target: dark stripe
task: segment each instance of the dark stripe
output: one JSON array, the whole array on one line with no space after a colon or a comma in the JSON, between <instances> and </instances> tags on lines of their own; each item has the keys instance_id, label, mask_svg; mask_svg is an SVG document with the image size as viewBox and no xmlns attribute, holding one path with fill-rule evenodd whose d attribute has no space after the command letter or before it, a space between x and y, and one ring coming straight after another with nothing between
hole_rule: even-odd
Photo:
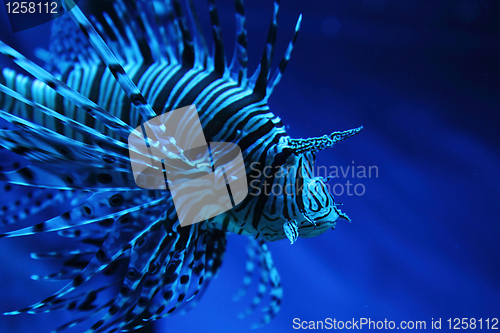
<instances>
[{"instance_id":1,"label":"dark stripe","mask_svg":"<svg viewBox=\"0 0 500 333\"><path fill-rule=\"evenodd\" d=\"M215 50L214 55L214 68L217 73L223 74L225 69L225 62L224 45L221 34L220 25L217 9L214 0L208 0L211 7L209 10L213 33L214 46Z\"/></svg>"},{"instance_id":2,"label":"dark stripe","mask_svg":"<svg viewBox=\"0 0 500 333\"><path fill-rule=\"evenodd\" d=\"M123 97L122 102L121 118L125 123L130 124L130 116L131 112L137 112L136 108L130 106L132 102L134 105L143 105L148 103L142 100L137 104L139 102L130 99L134 96L129 97L125 94ZM150 66L143 63L131 79L132 79L135 85L137 85L139 81ZM119 82L114 82L115 86Z\"/></svg>"},{"instance_id":3,"label":"dark stripe","mask_svg":"<svg viewBox=\"0 0 500 333\"><path fill-rule=\"evenodd\" d=\"M237 85L236 84L231 86L225 87L221 89L216 92L211 92L210 94L211 96L207 102L203 105L201 107L199 111L200 116L204 114L212 105L219 96L227 91L237 87ZM218 127L219 130L214 130L216 129L209 127L212 125L207 124L204 126L204 130L206 137L207 135L207 140L215 135L219 133L221 127ZM217 110L217 107L216 109L216 115L220 113L223 110Z\"/></svg>"},{"instance_id":4,"label":"dark stripe","mask_svg":"<svg viewBox=\"0 0 500 333\"><path fill-rule=\"evenodd\" d=\"M89 99L95 102L98 101L103 76L106 69L106 67L104 64L100 63L98 66L95 77L94 78L92 84L91 82L91 87L89 95ZM93 117L88 113L86 113L85 118L85 125L86 125L92 128L95 128L95 118Z\"/></svg>"},{"instance_id":5,"label":"dark stripe","mask_svg":"<svg viewBox=\"0 0 500 333\"><path fill-rule=\"evenodd\" d=\"M181 106L190 105L192 104L201 93L204 90L211 84L222 77L221 76L220 74L216 72L211 72L208 76L203 79L190 90L178 104Z\"/></svg>"},{"instance_id":6,"label":"dark stripe","mask_svg":"<svg viewBox=\"0 0 500 333\"><path fill-rule=\"evenodd\" d=\"M184 46L182 56L182 61L183 65L193 65L195 58L195 53L193 45L193 39L189 30L186 26L185 18L179 0L174 0L174 10L178 18L177 21L181 30L183 45Z\"/></svg>"},{"instance_id":7,"label":"dark stripe","mask_svg":"<svg viewBox=\"0 0 500 333\"><path fill-rule=\"evenodd\" d=\"M229 230L228 229L229 224L230 220L229 216L226 216L224 219L222 226L222 230L225 231Z\"/></svg>"},{"instance_id":8,"label":"dark stripe","mask_svg":"<svg viewBox=\"0 0 500 333\"><path fill-rule=\"evenodd\" d=\"M288 182L288 178L285 174L283 182L283 216L284 216L286 220L290 220L290 217L288 213L288 195L286 192ZM292 193L291 195L293 195ZM293 205L292 206L293 208Z\"/></svg>"},{"instance_id":9,"label":"dark stripe","mask_svg":"<svg viewBox=\"0 0 500 333\"><path fill-rule=\"evenodd\" d=\"M195 78L196 76L200 74L201 71L199 71L195 73L192 73L190 80L184 80L184 82L181 86L177 88L175 93L171 99L172 103L175 103L178 98L184 91L186 87L191 81L191 79ZM164 106L168 109L166 110L171 110L173 107L173 105L166 105ZM181 108L187 105L189 104L183 105L185 104L179 104ZM189 95L192 93L190 92L187 94ZM190 72L186 72L186 74L188 73Z\"/></svg>"},{"instance_id":10,"label":"dark stripe","mask_svg":"<svg viewBox=\"0 0 500 333\"><path fill-rule=\"evenodd\" d=\"M156 99L153 103L152 108L158 115L162 114L167 101L173 89L177 83L190 69L190 68L181 67L170 79L164 86L161 90ZM167 109L166 112L171 111Z\"/></svg>"},{"instance_id":11,"label":"dark stripe","mask_svg":"<svg viewBox=\"0 0 500 333\"><path fill-rule=\"evenodd\" d=\"M330 216L330 214L332 210L330 209L328 209L327 213L325 215L318 217L315 218L315 220L319 220L317 221L325 219L329 214Z\"/></svg>"},{"instance_id":12,"label":"dark stripe","mask_svg":"<svg viewBox=\"0 0 500 333\"><path fill-rule=\"evenodd\" d=\"M275 128L274 124L270 120L256 130L248 134L239 141L238 145L242 151L245 151L253 144L259 139L265 136ZM271 140L264 149L266 152L272 144L277 143L275 139ZM263 143L259 144L260 147Z\"/></svg>"},{"instance_id":13,"label":"dark stripe","mask_svg":"<svg viewBox=\"0 0 500 333\"><path fill-rule=\"evenodd\" d=\"M297 196L296 202L298 207L299 211L303 211L304 210L303 197L303 178L301 174L302 165L297 169L296 176L296 190L295 192ZM303 157L301 157L299 161L299 165L303 164L301 162Z\"/></svg>"},{"instance_id":14,"label":"dark stripe","mask_svg":"<svg viewBox=\"0 0 500 333\"><path fill-rule=\"evenodd\" d=\"M267 200L269 196L265 194L265 190L262 190L257 200L257 203L254 209L254 213L252 222L252 226L257 230L258 230L258 225ZM272 186L274 182L275 176L275 172L274 174L273 172L271 177L266 177L263 184L262 188L265 189L268 185ZM263 155L267 155L266 154L267 149L263 151Z\"/></svg>"},{"instance_id":15,"label":"dark stripe","mask_svg":"<svg viewBox=\"0 0 500 333\"><path fill-rule=\"evenodd\" d=\"M218 111L205 127L204 131L207 138L211 138L222 131L226 124L228 119L229 119L235 114L244 108L255 103L259 101L254 95L250 95L243 98L232 103L226 107ZM260 114L265 112L255 113L259 111L255 111L248 114L244 123L240 123L236 126L235 131L228 136L227 140L231 142L236 134L236 130L240 129L240 131L252 116ZM210 105L217 96L212 96L211 101L206 105ZM218 94L222 93L229 89L225 89Z\"/></svg>"}]
</instances>

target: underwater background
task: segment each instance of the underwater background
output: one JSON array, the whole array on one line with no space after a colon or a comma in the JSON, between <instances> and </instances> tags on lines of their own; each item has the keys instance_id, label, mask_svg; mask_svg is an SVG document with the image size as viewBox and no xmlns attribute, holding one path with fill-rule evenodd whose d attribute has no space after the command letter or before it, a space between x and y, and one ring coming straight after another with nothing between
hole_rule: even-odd
<instances>
[{"instance_id":1,"label":"underwater background","mask_svg":"<svg viewBox=\"0 0 500 333\"><path fill-rule=\"evenodd\" d=\"M284 241L269 244L275 264L281 276L284 295L281 311L271 323L255 332L293 332L293 319L315 321L330 318L344 321L362 318L398 321L426 321L428 331L432 319L442 318L443 330L448 318L500 318L500 156L498 146L500 139L500 5L499 1L439 0L282 0L277 55L283 54L300 12L305 16L292 58L282 80L270 100L271 110L282 118L292 137L311 137L364 125L364 131L355 137L318 154L318 165L329 170L374 166L371 178L352 177L352 173L330 180L336 198L353 222L340 221L335 229L313 239L299 239L293 246ZM196 308L185 315L178 314L154 323L146 332L247 332L262 314L257 313L241 321L237 316L251 301L255 287L238 303L232 302L244 275L246 237L231 235L219 277L212 283ZM54 271L47 262L30 260L29 253L64 246L59 236L41 234L35 236L0 240L0 313L25 307L58 291L62 284L31 281L30 274ZM262 52L272 11L272 1L246 1L250 69L255 68ZM12 34L4 8L0 8L0 39L34 60L35 47L47 47L50 31L50 23L18 33ZM69 314L57 311L49 314L0 317L0 332L48 332L71 318ZM228 55L232 54L234 34L234 6L231 0L217 1ZM196 1L200 17L208 24L206 1ZM358 186L358 195L347 195L346 181ZM0 66L14 67L6 59L0 58ZM86 9L88 0L79 2ZM67 332L82 332L79 327Z\"/></svg>"}]
</instances>

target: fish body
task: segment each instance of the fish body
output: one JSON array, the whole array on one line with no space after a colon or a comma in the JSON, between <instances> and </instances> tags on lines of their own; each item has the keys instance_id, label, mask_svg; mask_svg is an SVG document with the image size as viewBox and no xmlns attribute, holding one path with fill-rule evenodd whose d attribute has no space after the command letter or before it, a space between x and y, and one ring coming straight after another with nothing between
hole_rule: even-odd
<instances>
[{"instance_id":1,"label":"fish body","mask_svg":"<svg viewBox=\"0 0 500 333\"><path fill-rule=\"evenodd\" d=\"M316 153L358 133L361 128L308 139L291 139L280 118L271 112L267 103L289 60L300 26L301 16L297 23L294 36L278 68L271 68L278 24L279 2L275 3L265 49L258 69L250 76L248 72L247 43L243 0L236 0L236 46L232 62L226 59L217 10L213 0L208 1L215 48L209 51L192 1L161 1L141 2L117 0L111 13L104 13L92 22L76 7L54 22L50 53L44 70L5 44L0 42L0 51L33 76L27 77L5 68L0 76L0 116L12 126L0 131L0 144L23 159L24 163L14 164L0 173L0 180L10 186L28 186L34 188L33 200L44 208L65 201L72 208L63 214L44 222L0 235L10 237L53 231L75 240L75 249L49 254L33 254L35 258L55 258L64 262L62 271L38 279L70 280L68 284L54 295L27 308L9 314L45 312L63 308L83 313L81 317L65 325L61 329L73 326L104 310L105 314L88 330L98 332L136 329L150 322L192 305L218 271L224 254L227 232L249 236L249 262L258 264L261 276L260 284L270 297L270 304L260 325L269 322L278 312L282 294L281 285L266 242L287 238L293 243L300 237L315 237L334 227L339 218L349 219L337 206L323 179L313 174ZM170 191L166 190L145 190L136 185L131 168L127 140L133 129L156 116L189 105L196 105L206 142L230 142L238 145L242 152L250 194L233 209L197 224L180 227ZM157 128L158 138L178 152L168 164L182 163L194 169L201 164L190 159L168 139L168 134ZM29 209L22 214L8 208L2 215L6 224L25 219L37 211ZM110 281L97 289L85 290L84 286L101 274ZM106 299L103 290L120 286L116 298ZM258 294L250 308L255 308L265 296L263 292ZM247 277L243 289L250 284Z\"/></svg>"}]
</instances>

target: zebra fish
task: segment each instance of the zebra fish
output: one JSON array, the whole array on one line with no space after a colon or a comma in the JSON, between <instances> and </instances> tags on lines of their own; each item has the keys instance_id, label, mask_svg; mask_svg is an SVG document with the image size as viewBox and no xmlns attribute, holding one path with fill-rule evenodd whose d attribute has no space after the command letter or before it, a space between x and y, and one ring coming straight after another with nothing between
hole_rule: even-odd
<instances>
[{"instance_id":1,"label":"zebra fish","mask_svg":"<svg viewBox=\"0 0 500 333\"><path fill-rule=\"evenodd\" d=\"M34 259L55 259L62 263L61 271L45 276L33 275L34 280L65 280L68 284L51 296L26 308L5 314L40 313L63 309L76 312L80 316L56 330L64 330L97 315L102 315L87 332L131 331L178 311L192 308L221 267L228 233L246 235L249 239L246 274L238 299L250 286L252 273L257 267L260 272L259 292L245 313L249 314L268 296L271 302L257 326L267 324L278 313L283 293L279 277L266 242L287 239L293 244L300 237L314 237L334 228L338 219L350 220L340 209L325 184L327 180L313 175L316 153L361 132L362 127L306 139L293 139L287 133L281 119L270 111L268 101L289 62L300 28L302 16L298 18L293 36L278 67L272 68L278 23L279 1L274 4L266 45L259 66L252 75L248 74L247 32L243 0L235 0L236 36L235 49L231 61L227 59L215 0L208 0L213 46L209 48L192 0L114 1L110 10L90 19L70 0L63 0L67 13L53 22L50 50L40 53L46 65L42 68L0 40L0 52L32 76L25 76L5 67L0 75L0 117L5 123L0 131L0 143L9 157L0 170L3 195L7 197L14 188L25 188L23 199L5 204L0 210L0 221L6 225L28 220L47 207L69 206L69 210L49 220L0 234L0 238L25 236L53 231L74 241L74 248L63 251L31 254ZM239 206L203 222L181 227L169 190L145 190L136 185L131 168L127 140L133 129L159 115L189 105L195 105L207 142L233 142L241 148L250 192ZM178 153L169 162L197 166L173 141L167 146ZM169 139L164 126L155 128L156 137ZM279 195L263 190L275 186L284 190ZM118 290L115 297L107 297L109 290ZM97 280L99 285L87 287Z\"/></svg>"}]
</instances>

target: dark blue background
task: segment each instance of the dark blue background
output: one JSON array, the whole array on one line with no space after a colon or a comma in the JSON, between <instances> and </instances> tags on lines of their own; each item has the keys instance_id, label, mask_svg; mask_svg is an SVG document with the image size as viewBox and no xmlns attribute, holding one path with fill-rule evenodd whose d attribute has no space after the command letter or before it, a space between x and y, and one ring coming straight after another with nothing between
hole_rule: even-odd
<instances>
[{"instance_id":1,"label":"dark blue background","mask_svg":"<svg viewBox=\"0 0 500 333\"><path fill-rule=\"evenodd\" d=\"M320 154L318 163L325 166L374 165L379 168L379 178L350 180L355 183L362 182L366 188L365 196L337 196L353 223L340 222L335 230L313 239L301 239L292 246L286 241L270 244L275 263L281 273L284 295L282 310L274 321L257 332L292 332L292 319L323 320L328 317L343 320L364 317L374 320L426 320L429 329L431 318L458 318L500 318L500 230L498 128L500 104L500 10L498 1L357 0L282 1L279 42L276 58L283 53L299 13L304 13L303 26L289 67L269 103L273 111L283 119L293 137L315 136L362 125L366 128L360 135ZM198 306L186 316L176 315L155 324L155 332L247 332L260 315L243 320L236 318L252 298L235 303L230 300L243 278L245 238L230 235L223 269ZM45 269L43 264L29 259L29 252L47 245L48 235L33 238L3 239L0 243L1 274L0 278L1 312L23 307L47 296L61 286L30 281L29 274ZM247 3L251 65L255 66L262 51L272 8L271 0ZM30 56L34 47L47 44L49 25L15 34L10 33L5 13L0 10L1 39ZM29 332L43 328L47 331L68 316L63 313L35 316L0 317L0 331L5 332ZM233 11L232 0L218 1L228 46L227 55L232 51ZM206 17L206 4L202 2L199 15Z\"/></svg>"}]
</instances>

